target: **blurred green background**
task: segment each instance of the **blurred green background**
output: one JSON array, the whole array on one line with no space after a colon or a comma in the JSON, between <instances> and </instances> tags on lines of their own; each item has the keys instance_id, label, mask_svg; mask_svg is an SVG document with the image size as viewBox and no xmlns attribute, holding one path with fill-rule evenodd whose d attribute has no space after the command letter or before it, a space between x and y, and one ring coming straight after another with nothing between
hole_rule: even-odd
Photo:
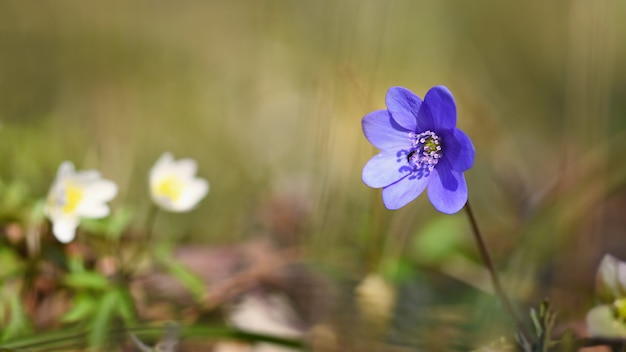
<instances>
[{"instance_id":1,"label":"blurred green background","mask_svg":"<svg viewBox=\"0 0 626 352\"><path fill-rule=\"evenodd\" d=\"M209 195L193 213L179 215L163 214L158 220L157 238L183 243L238 243L276 228L267 221L286 222L276 212L299 209L286 215L298 224L279 240L302 244L309 262L337 276L358 281L369 272L380 272L394 283L412 281L425 268L480 287L484 282L466 262L479 263L463 213L448 218L435 212L424 196L397 212L384 210L379 190L371 190L360 181L361 168L376 151L362 136L360 120L369 111L384 108L385 91L391 86L403 85L422 97L431 86L444 84L456 95L459 126L473 139L477 152L475 167L465 174L476 214L511 293L527 305L536 304L541 297L550 297L565 319L579 320L592 304L594 268L605 251L626 258L626 53L626 3L619 1L551 1L547 2L441 1L260 1L127 2L113 1L0 2L0 181L22 192L25 200L44 198L62 160L72 160L79 169L96 168L121 187L112 207L128 206L136 210L131 229L141 230L150 205L146 176L153 162L165 151L198 160L199 174L211 183ZM6 219L17 206L12 203L2 208Z\"/></svg>"}]
</instances>

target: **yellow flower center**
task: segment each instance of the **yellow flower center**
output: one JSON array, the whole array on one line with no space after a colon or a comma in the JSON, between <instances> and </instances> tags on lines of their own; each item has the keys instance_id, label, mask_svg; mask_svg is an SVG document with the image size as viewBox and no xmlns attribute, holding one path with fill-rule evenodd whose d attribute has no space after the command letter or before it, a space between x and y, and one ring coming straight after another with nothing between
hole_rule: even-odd
<instances>
[{"instance_id":1,"label":"yellow flower center","mask_svg":"<svg viewBox=\"0 0 626 352\"><path fill-rule=\"evenodd\" d=\"M74 212L81 201L84 197L84 190L81 188L71 184L67 184L65 188L65 197L62 209L63 213L69 214Z\"/></svg>"},{"instance_id":2,"label":"yellow flower center","mask_svg":"<svg viewBox=\"0 0 626 352\"><path fill-rule=\"evenodd\" d=\"M618 318L622 320L626 320L626 298L622 298L614 301L614 305Z\"/></svg>"},{"instance_id":3,"label":"yellow flower center","mask_svg":"<svg viewBox=\"0 0 626 352\"><path fill-rule=\"evenodd\" d=\"M442 148L437 149L439 146L439 141L440 140L438 140L431 137L427 138L425 143L424 143L423 147L425 151L434 151L436 152L440 150Z\"/></svg>"},{"instance_id":4,"label":"yellow flower center","mask_svg":"<svg viewBox=\"0 0 626 352\"><path fill-rule=\"evenodd\" d=\"M173 176L169 176L161 181L155 188L155 193L160 196L168 198L173 201L175 201L180 197L184 187L184 183L177 177Z\"/></svg>"}]
</instances>

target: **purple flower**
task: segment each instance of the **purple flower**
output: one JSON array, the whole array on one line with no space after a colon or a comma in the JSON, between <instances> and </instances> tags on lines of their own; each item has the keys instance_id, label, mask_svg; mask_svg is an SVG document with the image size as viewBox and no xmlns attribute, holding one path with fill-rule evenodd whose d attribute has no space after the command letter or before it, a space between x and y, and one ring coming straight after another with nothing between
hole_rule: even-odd
<instances>
[{"instance_id":1,"label":"purple flower","mask_svg":"<svg viewBox=\"0 0 626 352\"><path fill-rule=\"evenodd\" d=\"M386 97L387 109L375 111L365 116L362 120L363 131L368 141L381 150L379 154L370 159L363 169L362 178L363 182L372 188L383 188L383 202L388 209L399 209L417 197L428 187L428 195L431 202L438 211L449 214L457 213L467 202L467 188L463 172L471 168L474 162L475 152L472 142L466 134L456 127L456 106L452 95L444 85L430 88L423 101L408 89L400 87L393 87L388 90Z\"/></svg>"}]
</instances>

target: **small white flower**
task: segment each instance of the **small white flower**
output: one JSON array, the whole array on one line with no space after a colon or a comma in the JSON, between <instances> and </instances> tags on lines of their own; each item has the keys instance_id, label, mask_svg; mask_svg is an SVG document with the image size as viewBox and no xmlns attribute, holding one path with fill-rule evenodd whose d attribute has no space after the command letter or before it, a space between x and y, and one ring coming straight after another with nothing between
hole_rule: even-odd
<instances>
[{"instance_id":1,"label":"small white flower","mask_svg":"<svg viewBox=\"0 0 626 352\"><path fill-rule=\"evenodd\" d=\"M181 159L176 161L171 153L165 152L158 160L151 170L149 178L151 195L154 202L163 209L174 212L183 212L188 211L195 207L203 197L205 197L209 189L209 184L207 180L195 177L197 170L197 163L192 159Z\"/></svg>"},{"instance_id":2,"label":"small white flower","mask_svg":"<svg viewBox=\"0 0 626 352\"><path fill-rule=\"evenodd\" d=\"M81 218L99 218L106 217L111 211L106 203L113 199L117 193L117 185L110 180L102 179L99 172L94 170L76 171L72 162L66 161L60 165L54 182L49 192L45 208L45 214L53 222L53 233L58 240L63 243L70 243L75 237L75 232Z\"/></svg>"}]
</instances>

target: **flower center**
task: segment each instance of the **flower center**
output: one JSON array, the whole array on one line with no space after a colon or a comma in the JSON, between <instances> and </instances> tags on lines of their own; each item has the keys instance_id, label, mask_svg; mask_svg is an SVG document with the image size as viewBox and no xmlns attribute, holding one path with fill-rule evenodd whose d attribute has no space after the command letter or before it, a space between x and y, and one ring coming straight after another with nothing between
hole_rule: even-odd
<instances>
[{"instance_id":1,"label":"flower center","mask_svg":"<svg viewBox=\"0 0 626 352\"><path fill-rule=\"evenodd\" d=\"M175 201L179 198L181 194L184 187L184 184L180 178L173 176L169 176L159 183L155 188L156 194L171 199L169 200Z\"/></svg>"},{"instance_id":2,"label":"flower center","mask_svg":"<svg viewBox=\"0 0 626 352\"><path fill-rule=\"evenodd\" d=\"M66 214L74 213L76 209L81 201L84 197L84 190L80 187L71 184L67 184L65 188L64 196L62 200L62 211Z\"/></svg>"},{"instance_id":3,"label":"flower center","mask_svg":"<svg viewBox=\"0 0 626 352\"><path fill-rule=\"evenodd\" d=\"M621 298L616 300L615 300L613 304L617 318L623 321L626 320L626 298Z\"/></svg>"},{"instance_id":4,"label":"flower center","mask_svg":"<svg viewBox=\"0 0 626 352\"><path fill-rule=\"evenodd\" d=\"M407 156L408 162L418 171L422 171L428 173L432 172L432 171L443 155L440 136L431 131L426 131L418 134L414 133L409 133L409 137L413 147L411 151Z\"/></svg>"}]
</instances>

